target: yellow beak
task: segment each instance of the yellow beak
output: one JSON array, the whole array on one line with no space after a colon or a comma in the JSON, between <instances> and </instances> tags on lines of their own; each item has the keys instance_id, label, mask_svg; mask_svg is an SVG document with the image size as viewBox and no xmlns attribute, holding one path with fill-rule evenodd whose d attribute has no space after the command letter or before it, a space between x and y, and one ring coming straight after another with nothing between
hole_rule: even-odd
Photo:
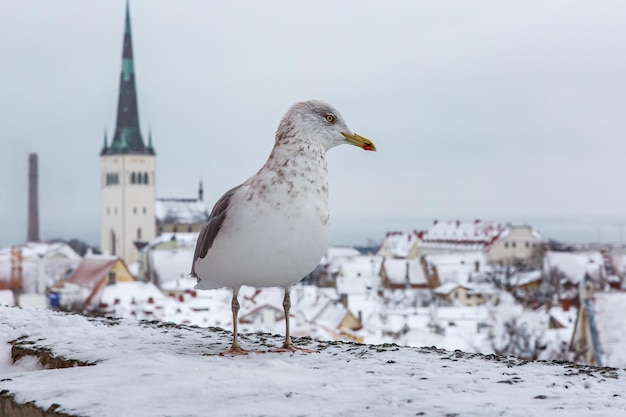
<instances>
[{"instance_id":1,"label":"yellow beak","mask_svg":"<svg viewBox=\"0 0 626 417\"><path fill-rule=\"evenodd\" d=\"M361 148L368 151L376 151L375 145L368 139L355 133L351 134L342 132L343 135L349 143L353 145Z\"/></svg>"}]
</instances>

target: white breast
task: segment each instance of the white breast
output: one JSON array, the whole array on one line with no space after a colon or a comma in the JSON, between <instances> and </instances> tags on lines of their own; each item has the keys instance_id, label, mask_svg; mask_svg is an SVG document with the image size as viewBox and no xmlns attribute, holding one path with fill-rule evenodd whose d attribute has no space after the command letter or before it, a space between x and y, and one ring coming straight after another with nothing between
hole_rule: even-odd
<instances>
[{"instance_id":1,"label":"white breast","mask_svg":"<svg viewBox=\"0 0 626 417\"><path fill-rule=\"evenodd\" d=\"M263 168L240 187L232 198L230 208L213 245L204 259L197 259L195 267L201 279L196 288L205 289L245 285L259 287L275 286L284 287L299 281L317 266L328 246L328 197L327 170L324 149L307 149L303 154L284 148L285 155L274 153Z\"/></svg>"}]
</instances>

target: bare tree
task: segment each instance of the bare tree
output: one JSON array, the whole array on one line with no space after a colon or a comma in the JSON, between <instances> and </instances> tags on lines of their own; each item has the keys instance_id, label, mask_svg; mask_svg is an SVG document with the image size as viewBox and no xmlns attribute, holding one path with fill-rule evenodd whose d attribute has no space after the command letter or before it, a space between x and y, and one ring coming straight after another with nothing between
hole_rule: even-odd
<instances>
[{"instance_id":1,"label":"bare tree","mask_svg":"<svg viewBox=\"0 0 626 417\"><path fill-rule=\"evenodd\" d=\"M490 339L491 347L496 354L504 356L512 356L527 360L537 360L542 351L547 347L540 332L534 331L530 331L525 323L519 323L517 318L513 317L503 323L502 332L499 336L492 335Z\"/></svg>"}]
</instances>

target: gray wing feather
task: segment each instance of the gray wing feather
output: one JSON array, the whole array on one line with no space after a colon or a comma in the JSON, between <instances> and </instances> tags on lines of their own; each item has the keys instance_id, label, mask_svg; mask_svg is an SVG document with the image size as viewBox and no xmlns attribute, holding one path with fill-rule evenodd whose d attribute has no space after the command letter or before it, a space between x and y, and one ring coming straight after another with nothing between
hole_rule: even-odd
<instances>
[{"instance_id":1,"label":"gray wing feather","mask_svg":"<svg viewBox=\"0 0 626 417\"><path fill-rule=\"evenodd\" d=\"M230 201L235 192L242 186L240 185L226 192L216 203L211 212L207 224L205 224L198 237L191 269L191 276L197 277L194 266L197 259L205 257L212 246L219 231L223 223L230 205Z\"/></svg>"}]
</instances>

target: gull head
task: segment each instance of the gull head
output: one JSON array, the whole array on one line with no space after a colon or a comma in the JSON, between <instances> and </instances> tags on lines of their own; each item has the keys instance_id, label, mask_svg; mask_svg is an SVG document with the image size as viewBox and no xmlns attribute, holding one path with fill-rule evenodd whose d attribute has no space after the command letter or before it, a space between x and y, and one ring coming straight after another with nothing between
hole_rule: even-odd
<instances>
[{"instance_id":1,"label":"gull head","mask_svg":"<svg viewBox=\"0 0 626 417\"><path fill-rule=\"evenodd\" d=\"M277 144L281 142L287 143L293 139L318 142L327 150L342 144L348 144L356 146L368 151L376 151L375 145L370 140L351 131L348 127L340 113L334 107L327 103L319 100L310 100L294 104L286 113L280 123L276 135Z\"/></svg>"}]
</instances>

